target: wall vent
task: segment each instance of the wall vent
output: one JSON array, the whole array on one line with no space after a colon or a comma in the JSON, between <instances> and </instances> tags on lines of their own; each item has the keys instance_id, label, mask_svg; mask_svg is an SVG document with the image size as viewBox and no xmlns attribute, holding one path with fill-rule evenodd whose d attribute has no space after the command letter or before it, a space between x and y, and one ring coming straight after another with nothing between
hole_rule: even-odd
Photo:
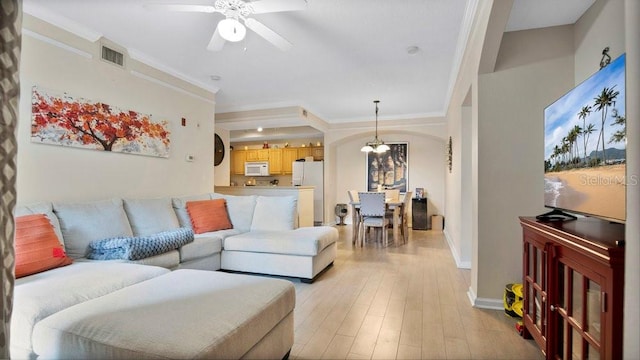
<instances>
[{"instance_id":1,"label":"wall vent","mask_svg":"<svg viewBox=\"0 0 640 360\"><path fill-rule=\"evenodd\" d=\"M101 58L105 61L109 62L116 65L120 67L124 67L124 54L108 47L102 44Z\"/></svg>"}]
</instances>

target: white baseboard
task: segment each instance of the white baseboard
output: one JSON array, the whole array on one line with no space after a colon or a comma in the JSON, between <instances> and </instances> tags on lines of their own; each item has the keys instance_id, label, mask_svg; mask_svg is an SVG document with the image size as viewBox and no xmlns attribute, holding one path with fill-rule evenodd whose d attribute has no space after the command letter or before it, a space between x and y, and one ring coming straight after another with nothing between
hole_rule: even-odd
<instances>
[{"instance_id":1,"label":"white baseboard","mask_svg":"<svg viewBox=\"0 0 640 360\"><path fill-rule=\"evenodd\" d=\"M473 289L469 287L467 294L473 307L479 308L495 310L504 310L504 306L503 299L479 298L478 298Z\"/></svg>"},{"instance_id":2,"label":"white baseboard","mask_svg":"<svg viewBox=\"0 0 640 360\"><path fill-rule=\"evenodd\" d=\"M443 232L444 235L453 257L457 267L463 269L471 269L471 262L469 261L461 261L458 253L451 239L449 234L446 229Z\"/></svg>"}]
</instances>

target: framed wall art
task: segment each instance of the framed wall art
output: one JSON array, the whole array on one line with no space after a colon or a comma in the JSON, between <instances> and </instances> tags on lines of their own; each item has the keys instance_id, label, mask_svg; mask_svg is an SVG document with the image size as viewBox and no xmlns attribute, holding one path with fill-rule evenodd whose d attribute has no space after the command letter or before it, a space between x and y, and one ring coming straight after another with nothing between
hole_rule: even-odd
<instances>
[{"instance_id":1,"label":"framed wall art","mask_svg":"<svg viewBox=\"0 0 640 360\"><path fill-rule=\"evenodd\" d=\"M169 158L170 133L168 120L154 121L150 115L131 110L123 110L107 104L73 97L65 93L59 93L34 86L32 90L32 107L31 142L105 151Z\"/></svg>"},{"instance_id":2,"label":"framed wall art","mask_svg":"<svg viewBox=\"0 0 640 360\"><path fill-rule=\"evenodd\" d=\"M370 152L366 154L367 186L367 191L376 191L379 189L397 189L402 193L406 192L408 188L408 142L396 142L394 143L387 143L391 149L383 153Z\"/></svg>"}]
</instances>

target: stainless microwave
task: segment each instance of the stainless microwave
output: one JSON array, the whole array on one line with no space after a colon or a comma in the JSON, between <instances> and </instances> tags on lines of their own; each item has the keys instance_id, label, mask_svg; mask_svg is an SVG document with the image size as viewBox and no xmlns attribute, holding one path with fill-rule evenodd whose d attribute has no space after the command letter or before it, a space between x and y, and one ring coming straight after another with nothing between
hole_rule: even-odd
<instances>
[{"instance_id":1,"label":"stainless microwave","mask_svg":"<svg viewBox=\"0 0 640 360\"><path fill-rule=\"evenodd\" d=\"M269 170L269 163L267 162L245 162L245 176L268 176L270 175Z\"/></svg>"}]
</instances>

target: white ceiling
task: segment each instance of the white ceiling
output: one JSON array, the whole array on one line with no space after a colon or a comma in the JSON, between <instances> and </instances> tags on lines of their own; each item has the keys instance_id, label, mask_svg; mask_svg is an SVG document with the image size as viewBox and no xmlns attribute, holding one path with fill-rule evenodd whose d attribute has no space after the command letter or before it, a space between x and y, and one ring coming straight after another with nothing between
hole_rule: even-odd
<instances>
[{"instance_id":1,"label":"white ceiling","mask_svg":"<svg viewBox=\"0 0 640 360\"><path fill-rule=\"evenodd\" d=\"M444 115L470 25L471 12L478 0L309 0L305 11L253 15L260 21L293 43L293 48L287 52L282 52L249 30L246 39L238 43L226 43L221 52L208 52L206 47L218 21L224 17L220 14L174 12L145 9L143 3L213 4L214 0L24 0L24 11L73 32L103 36L126 48L130 54L202 87L216 91L216 113L293 106L302 106L328 123L373 120L373 99L380 99L380 119L400 119ZM515 0L507 31L574 23L595 0ZM408 46L418 46L421 50L413 55L407 53ZM221 80L213 81L211 75L221 76Z\"/></svg>"},{"instance_id":2,"label":"white ceiling","mask_svg":"<svg viewBox=\"0 0 640 360\"><path fill-rule=\"evenodd\" d=\"M510 17L507 24L506 31L513 31L563 25L570 24L574 24L584 13L588 9L592 6L596 0L515 0Z\"/></svg>"}]
</instances>

